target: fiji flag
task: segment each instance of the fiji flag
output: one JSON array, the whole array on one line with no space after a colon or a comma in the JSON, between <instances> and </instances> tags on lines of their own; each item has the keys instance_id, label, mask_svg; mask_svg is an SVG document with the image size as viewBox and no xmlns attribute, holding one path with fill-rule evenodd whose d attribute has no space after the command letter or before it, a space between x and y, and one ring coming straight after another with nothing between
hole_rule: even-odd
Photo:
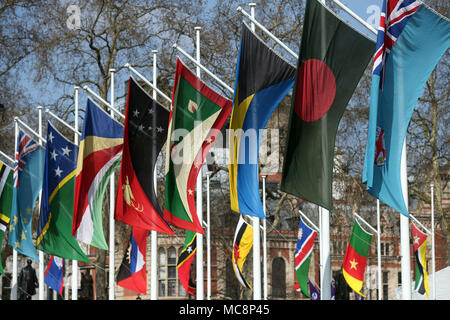
<instances>
[{"instance_id":1,"label":"fiji flag","mask_svg":"<svg viewBox=\"0 0 450 320\"><path fill-rule=\"evenodd\" d=\"M146 249L148 230L136 227L133 227L130 242L119 269L117 277L117 284L122 287L131 290L144 294L147 294L147 283L146 260Z\"/></svg>"},{"instance_id":2,"label":"fiji flag","mask_svg":"<svg viewBox=\"0 0 450 320\"><path fill-rule=\"evenodd\" d=\"M37 261L39 260L33 241L32 234L32 215L34 205L41 189L44 169L44 164L45 150L20 129L16 142L15 163L13 178L13 201L11 213L9 238L8 242L16 251Z\"/></svg>"},{"instance_id":3,"label":"fiji flag","mask_svg":"<svg viewBox=\"0 0 450 320\"><path fill-rule=\"evenodd\" d=\"M51 256L48 266L45 272L44 278L44 282L51 288L57 292L62 296L64 285L64 266L65 264L64 259L56 256Z\"/></svg>"},{"instance_id":4,"label":"fiji flag","mask_svg":"<svg viewBox=\"0 0 450 320\"><path fill-rule=\"evenodd\" d=\"M297 243L295 255L295 268L298 282L301 290L304 295L310 298L310 294L308 291L308 277L309 269L311 258L311 254L313 250L314 243L317 232L313 230L305 224L300 217L300 222L299 226Z\"/></svg>"},{"instance_id":5,"label":"fiji flag","mask_svg":"<svg viewBox=\"0 0 450 320\"><path fill-rule=\"evenodd\" d=\"M366 184L368 192L385 203L404 215L408 216L407 203L407 195L403 194L400 174L402 151L406 136L408 125L418 99L429 76L441 57L450 45L450 21L437 14L420 1L408 0L384 0L379 29L373 69L368 136L362 181Z\"/></svg>"}]
</instances>

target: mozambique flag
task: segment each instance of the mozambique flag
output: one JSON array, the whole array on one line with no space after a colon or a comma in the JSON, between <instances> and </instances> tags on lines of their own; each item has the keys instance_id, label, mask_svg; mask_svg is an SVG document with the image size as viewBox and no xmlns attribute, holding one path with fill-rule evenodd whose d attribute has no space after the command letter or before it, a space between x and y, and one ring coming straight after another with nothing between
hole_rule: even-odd
<instances>
[{"instance_id":1,"label":"mozambique flag","mask_svg":"<svg viewBox=\"0 0 450 320\"><path fill-rule=\"evenodd\" d=\"M87 262L91 262L81 249L77 241L72 235L73 212L76 168L76 161L78 154L78 147L66 138L54 128L52 124L48 121L47 136L47 144L40 213L38 223L38 236L36 242L36 247L45 253L67 259Z\"/></svg>"},{"instance_id":2,"label":"mozambique flag","mask_svg":"<svg viewBox=\"0 0 450 320\"><path fill-rule=\"evenodd\" d=\"M167 128L169 120L169 111L156 101L151 98L138 84L134 79L130 77L128 90L125 120L123 153L116 199L115 219L136 227L170 234L174 233L163 218L163 212L158 203L156 195L154 176L158 156L167 138Z\"/></svg>"},{"instance_id":3,"label":"mozambique flag","mask_svg":"<svg viewBox=\"0 0 450 320\"><path fill-rule=\"evenodd\" d=\"M116 280L118 285L124 288L138 292L143 294L147 294L147 283L146 260L146 251L148 230L137 227L133 227L129 244L119 269Z\"/></svg>"},{"instance_id":4,"label":"mozambique flag","mask_svg":"<svg viewBox=\"0 0 450 320\"><path fill-rule=\"evenodd\" d=\"M19 128L19 133L16 139L15 164L13 178L13 197L9 230L8 242L17 252L30 257L36 261L39 261L33 240L32 233L32 219L33 209L42 186L42 181L44 169L44 165L45 149L39 146L37 142L32 139Z\"/></svg>"},{"instance_id":5,"label":"mozambique flag","mask_svg":"<svg viewBox=\"0 0 450 320\"><path fill-rule=\"evenodd\" d=\"M232 259L233 269L236 276L241 285L247 288L252 289L249 283L244 279L242 269L248 255L253 245L253 227L248 224L244 219L242 215L240 215L233 242Z\"/></svg>"},{"instance_id":6,"label":"mozambique flag","mask_svg":"<svg viewBox=\"0 0 450 320\"><path fill-rule=\"evenodd\" d=\"M237 66L233 107L230 123L229 148L229 170L231 209L238 213L265 218L259 191L258 162L259 147L263 130L271 115L285 95L293 86L295 74L295 68L278 55L263 42L243 23L242 27L241 42Z\"/></svg>"},{"instance_id":7,"label":"mozambique flag","mask_svg":"<svg viewBox=\"0 0 450 320\"><path fill-rule=\"evenodd\" d=\"M10 221L12 205L13 193L13 170L4 163L0 161L0 247L2 246L4 235ZM0 274L4 273L3 267L0 258Z\"/></svg>"},{"instance_id":8,"label":"mozambique flag","mask_svg":"<svg viewBox=\"0 0 450 320\"><path fill-rule=\"evenodd\" d=\"M412 225L413 241L415 261L415 283L414 290L420 294L425 295L428 299L429 295L429 286L427 270L426 254L427 240L427 235L422 232L413 224Z\"/></svg>"},{"instance_id":9,"label":"mozambique flag","mask_svg":"<svg viewBox=\"0 0 450 320\"><path fill-rule=\"evenodd\" d=\"M311 298L310 293L308 290L308 277L312 250L313 252L314 243L317 232L313 230L303 222L304 221L300 218L297 243L296 247L295 258L295 267L297 279L301 291L306 297Z\"/></svg>"},{"instance_id":10,"label":"mozambique flag","mask_svg":"<svg viewBox=\"0 0 450 320\"><path fill-rule=\"evenodd\" d=\"M195 198L195 187L198 175L208 152L216 137L231 111L231 102L211 89L198 78L178 59L175 77L169 126L166 148L166 168L164 218L174 226L204 234L197 216Z\"/></svg>"},{"instance_id":11,"label":"mozambique flag","mask_svg":"<svg viewBox=\"0 0 450 320\"><path fill-rule=\"evenodd\" d=\"M75 194L72 230L72 234L77 240L101 249L108 250L108 248L103 231L102 214L103 200L110 177L121 161L123 144L123 127L120 123L113 119L101 108L88 98L82 134L79 150L77 164L75 184Z\"/></svg>"},{"instance_id":12,"label":"mozambique flag","mask_svg":"<svg viewBox=\"0 0 450 320\"><path fill-rule=\"evenodd\" d=\"M291 108L287 143L282 174L281 190L332 211L332 183L335 140L340 120L349 101L364 71L370 60L375 47L373 42L346 24L316 0L307 0L297 73L296 83L294 87L294 97Z\"/></svg>"},{"instance_id":13,"label":"mozambique flag","mask_svg":"<svg viewBox=\"0 0 450 320\"><path fill-rule=\"evenodd\" d=\"M191 276L191 269L192 263L194 259L196 251L196 247L197 233L186 229L186 234L185 243L183 249L180 254L178 258L177 267L179 280L182 285L187 292L192 295L195 295L196 284L195 283Z\"/></svg>"},{"instance_id":14,"label":"mozambique flag","mask_svg":"<svg viewBox=\"0 0 450 320\"><path fill-rule=\"evenodd\" d=\"M355 220L349 243L345 254L342 268L344 277L349 286L357 293L362 296L367 297L360 292L362 288L366 264L372 238L372 235L363 230L359 223Z\"/></svg>"}]
</instances>

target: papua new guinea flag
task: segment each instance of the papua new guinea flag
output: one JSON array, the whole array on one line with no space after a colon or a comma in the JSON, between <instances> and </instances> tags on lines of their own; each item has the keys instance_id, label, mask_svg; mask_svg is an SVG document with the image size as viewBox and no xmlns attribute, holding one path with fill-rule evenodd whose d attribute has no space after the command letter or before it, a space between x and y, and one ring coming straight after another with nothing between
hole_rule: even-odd
<instances>
[{"instance_id":1,"label":"papua new guinea flag","mask_svg":"<svg viewBox=\"0 0 450 320\"><path fill-rule=\"evenodd\" d=\"M135 227L170 234L174 233L163 218L163 212L158 203L156 195L154 176L158 156L167 138L167 129L169 121L169 111L156 101L151 98L148 93L144 91L134 79L130 76L125 117L124 140L123 153L116 199L115 219Z\"/></svg>"},{"instance_id":2,"label":"papua new guinea flag","mask_svg":"<svg viewBox=\"0 0 450 320\"><path fill-rule=\"evenodd\" d=\"M377 41L372 78L368 138L364 163L363 180L369 193L402 214L408 217L407 196L403 194L401 178L401 160L408 127L414 108L426 82L441 57L450 46L450 21L436 13L420 1L406 0L384 0Z\"/></svg>"},{"instance_id":3,"label":"papua new guinea flag","mask_svg":"<svg viewBox=\"0 0 450 320\"><path fill-rule=\"evenodd\" d=\"M57 292L62 295L64 287L64 273L65 263L64 259L57 256L51 256L50 260L44 275L44 282L51 288Z\"/></svg>"},{"instance_id":4,"label":"papua new guinea flag","mask_svg":"<svg viewBox=\"0 0 450 320\"><path fill-rule=\"evenodd\" d=\"M247 288L252 289L250 285L246 280L243 275L243 266L249 253L253 246L253 227L248 224L244 219L242 215L240 215L237 227L236 228L233 244L232 257L233 270L237 279L241 285Z\"/></svg>"},{"instance_id":5,"label":"papua new guinea flag","mask_svg":"<svg viewBox=\"0 0 450 320\"><path fill-rule=\"evenodd\" d=\"M123 125L112 118L100 107L88 98L85 114L81 139L78 156L76 173L74 211L73 215L72 234L77 240L101 249L107 250L108 248L103 231L102 214L104 195L111 176L121 160L123 145Z\"/></svg>"},{"instance_id":6,"label":"papua new guinea flag","mask_svg":"<svg viewBox=\"0 0 450 320\"><path fill-rule=\"evenodd\" d=\"M196 295L195 294L196 285L191 276L191 270L192 262L195 256L196 251L196 247L197 233L186 229L186 234L185 243L183 249L180 254L178 258L177 266L178 276L180 282L188 293L192 295Z\"/></svg>"},{"instance_id":7,"label":"papua new guinea flag","mask_svg":"<svg viewBox=\"0 0 450 320\"><path fill-rule=\"evenodd\" d=\"M166 167L164 218L170 223L178 227L204 234L204 232L197 216L195 197L195 189L197 178L207 154L231 111L232 102L211 89L197 77L178 58L172 98L172 104L166 148Z\"/></svg>"},{"instance_id":8,"label":"papua new guinea flag","mask_svg":"<svg viewBox=\"0 0 450 320\"><path fill-rule=\"evenodd\" d=\"M8 244L12 246L17 252L30 257L36 261L39 261L33 240L32 231L32 219L33 209L42 186L45 158L45 149L39 146L37 142L32 139L19 128L19 133L16 139L15 164L13 178L13 196L11 214L11 219L9 229Z\"/></svg>"},{"instance_id":9,"label":"papua new guinea flag","mask_svg":"<svg viewBox=\"0 0 450 320\"><path fill-rule=\"evenodd\" d=\"M366 232L360 225L357 220L355 220L350 239L344 258L343 265L343 274L345 279L348 284L355 292L364 297L367 297L359 291L362 289L367 259L369 253L372 235Z\"/></svg>"},{"instance_id":10,"label":"papua new guinea flag","mask_svg":"<svg viewBox=\"0 0 450 320\"><path fill-rule=\"evenodd\" d=\"M242 25L241 42L237 66L233 107L230 122L229 147L229 172L231 209L238 213L265 218L259 191L258 161L259 147L263 131L271 115L284 97L294 84L295 68L278 55L263 42L243 23Z\"/></svg>"},{"instance_id":11,"label":"papua new guinea flag","mask_svg":"<svg viewBox=\"0 0 450 320\"><path fill-rule=\"evenodd\" d=\"M117 275L117 284L122 287L131 290L144 294L147 294L147 283L146 260L146 249L148 230L142 229L138 227L133 227L130 241Z\"/></svg>"},{"instance_id":12,"label":"papua new guinea flag","mask_svg":"<svg viewBox=\"0 0 450 320\"><path fill-rule=\"evenodd\" d=\"M301 42L296 81L294 88L294 96L291 108L289 127L282 174L281 190L332 211L332 184L335 140L340 120L351 97L364 71L370 60L375 46L372 41L348 25L316 0L307 0L305 16Z\"/></svg>"},{"instance_id":13,"label":"papua new guinea flag","mask_svg":"<svg viewBox=\"0 0 450 320\"><path fill-rule=\"evenodd\" d=\"M6 230L10 222L11 213L13 196L13 169L7 166L7 165L0 161L0 246L2 246L3 241ZM4 272L1 260L0 258L0 274L3 274Z\"/></svg>"},{"instance_id":14,"label":"papua new guinea flag","mask_svg":"<svg viewBox=\"0 0 450 320\"><path fill-rule=\"evenodd\" d=\"M36 246L39 250L51 255L55 255L66 259L83 261L89 263L90 260L81 249L77 241L72 235L73 210L75 185L76 163L78 155L78 147L65 137L48 121L47 134L47 145L45 161L44 177L42 185L42 193L40 213L38 223Z\"/></svg>"},{"instance_id":15,"label":"papua new guinea flag","mask_svg":"<svg viewBox=\"0 0 450 320\"><path fill-rule=\"evenodd\" d=\"M426 253L427 241L427 235L420 231L412 222L411 227L412 225L413 242L415 261L415 281L414 290L420 294L425 295L428 299L429 295L429 285L427 269Z\"/></svg>"},{"instance_id":16,"label":"papua new guinea flag","mask_svg":"<svg viewBox=\"0 0 450 320\"><path fill-rule=\"evenodd\" d=\"M295 256L295 268L296 272L297 280L301 289L302 293L310 299L310 293L308 290L308 279L309 269L311 258L311 254L313 250L315 238L317 233L304 223L300 217L300 219L297 242Z\"/></svg>"}]
</instances>

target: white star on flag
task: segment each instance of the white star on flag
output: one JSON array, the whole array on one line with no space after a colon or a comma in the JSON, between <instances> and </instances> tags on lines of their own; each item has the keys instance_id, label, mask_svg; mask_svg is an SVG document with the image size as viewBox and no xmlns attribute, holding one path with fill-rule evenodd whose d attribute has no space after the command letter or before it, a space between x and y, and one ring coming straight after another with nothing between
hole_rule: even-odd
<instances>
[{"instance_id":1,"label":"white star on flag","mask_svg":"<svg viewBox=\"0 0 450 320\"><path fill-rule=\"evenodd\" d=\"M57 169L55 169L55 176L60 177L61 177L61 173L63 172L59 167L59 165Z\"/></svg>"},{"instance_id":2,"label":"white star on flag","mask_svg":"<svg viewBox=\"0 0 450 320\"><path fill-rule=\"evenodd\" d=\"M185 250L189 253L191 253L193 251L191 246L190 246Z\"/></svg>"},{"instance_id":3,"label":"white star on flag","mask_svg":"<svg viewBox=\"0 0 450 320\"><path fill-rule=\"evenodd\" d=\"M63 155L69 156L69 154L72 150L69 149L67 145L66 147L62 149L63 153Z\"/></svg>"},{"instance_id":4,"label":"white star on flag","mask_svg":"<svg viewBox=\"0 0 450 320\"><path fill-rule=\"evenodd\" d=\"M58 155L54 149L52 153L51 151L51 157L55 162L56 160L56 158Z\"/></svg>"},{"instance_id":5,"label":"white star on flag","mask_svg":"<svg viewBox=\"0 0 450 320\"><path fill-rule=\"evenodd\" d=\"M52 132L50 132L48 138L48 140L51 142L49 143L53 143L54 135L53 137Z\"/></svg>"},{"instance_id":6,"label":"white star on flag","mask_svg":"<svg viewBox=\"0 0 450 320\"><path fill-rule=\"evenodd\" d=\"M140 112L136 109L136 110L133 111L133 113L134 117L138 117L138 116Z\"/></svg>"}]
</instances>

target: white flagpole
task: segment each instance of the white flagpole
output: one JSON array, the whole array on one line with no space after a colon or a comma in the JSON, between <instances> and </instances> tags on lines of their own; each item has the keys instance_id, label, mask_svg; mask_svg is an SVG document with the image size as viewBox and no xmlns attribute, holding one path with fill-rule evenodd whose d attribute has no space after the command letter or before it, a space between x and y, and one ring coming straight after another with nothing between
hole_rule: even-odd
<instances>
[{"instance_id":1,"label":"white flagpole","mask_svg":"<svg viewBox=\"0 0 450 320\"><path fill-rule=\"evenodd\" d=\"M11 300L17 300L18 296L17 280L18 268L18 256L17 252L14 248L13 251L13 259L11 287L12 288L11 293ZM18 146L17 141L19 134L18 118L14 118L15 130L15 161L18 162L18 151L17 153ZM19 163L15 163L14 170L16 165Z\"/></svg>"},{"instance_id":2,"label":"white flagpole","mask_svg":"<svg viewBox=\"0 0 450 320\"><path fill-rule=\"evenodd\" d=\"M44 253L40 250L38 250L39 259L38 278L39 282L38 293L39 300L44 300ZM39 145L42 146L42 111L43 107L38 105L37 110L38 108L39 126L39 134L40 136L39 141ZM38 199L39 206L39 210L40 212L42 197L42 189L39 193L39 201Z\"/></svg>"},{"instance_id":3,"label":"white flagpole","mask_svg":"<svg viewBox=\"0 0 450 320\"><path fill-rule=\"evenodd\" d=\"M253 217L253 277L253 300L261 300L261 263L260 240L260 219L257 217ZM255 13L255 9L256 3L249 3L251 10L251 15L254 19ZM255 26L252 22L251 27L252 31L255 31Z\"/></svg>"},{"instance_id":4,"label":"white flagpole","mask_svg":"<svg viewBox=\"0 0 450 320\"><path fill-rule=\"evenodd\" d=\"M400 240L401 262L402 295L402 300L411 300L412 295L411 288L411 272L410 251L409 222L409 218L402 214L400 214ZM401 161L401 178L402 190L405 203L408 210L408 196L407 173L407 159L406 138L405 138L403 146Z\"/></svg>"},{"instance_id":5,"label":"white flagpole","mask_svg":"<svg viewBox=\"0 0 450 320\"><path fill-rule=\"evenodd\" d=\"M432 250L432 268L433 280L432 299L436 301L436 278L435 257L435 240L434 219L434 184L431 184L431 230Z\"/></svg>"},{"instance_id":6,"label":"white flagpole","mask_svg":"<svg viewBox=\"0 0 450 320\"><path fill-rule=\"evenodd\" d=\"M158 296L157 279L157 259L158 235L156 231L152 230L151 233L151 249L150 272L150 300L157 300ZM158 50L152 50L153 56L153 84L156 89L157 83L157 56ZM156 195L157 193L157 171L155 166L155 170L153 174L154 184L154 189ZM157 98L157 94L156 90L153 90L153 98L156 102Z\"/></svg>"},{"instance_id":7,"label":"white flagpole","mask_svg":"<svg viewBox=\"0 0 450 320\"><path fill-rule=\"evenodd\" d=\"M321 222L320 226L321 230L320 234L321 238L321 264L321 270L320 274L321 282L320 284L321 288L321 300L331 300L331 268L330 245L330 233L329 212L326 208L319 207L319 213L321 218Z\"/></svg>"},{"instance_id":8,"label":"white flagpole","mask_svg":"<svg viewBox=\"0 0 450 320\"><path fill-rule=\"evenodd\" d=\"M115 222L114 218L115 202L115 174L113 171L110 177L110 197L109 220L109 300L115 300L115 282L114 278L115 268ZM113 120L114 118L114 106L115 100L114 91L115 87L114 78L116 69L111 68L109 71L111 80L110 87L110 104L111 108L110 115Z\"/></svg>"},{"instance_id":9,"label":"white flagpole","mask_svg":"<svg viewBox=\"0 0 450 320\"><path fill-rule=\"evenodd\" d=\"M196 291L196 296L197 300L204 300L204 286L203 263L203 235L197 232L197 241L196 264L196 284L197 282ZM196 200L197 212L198 218L201 224L203 220L202 193L202 167L201 167L197 178L196 187ZM200 63L200 33L201 27L195 27L196 35L196 50L197 62ZM201 75L200 69L198 66L196 72L199 79Z\"/></svg>"},{"instance_id":10,"label":"white flagpole","mask_svg":"<svg viewBox=\"0 0 450 320\"><path fill-rule=\"evenodd\" d=\"M211 230L210 209L210 174L208 171L207 176L207 300L211 300L211 244L210 237Z\"/></svg>"},{"instance_id":11,"label":"white flagpole","mask_svg":"<svg viewBox=\"0 0 450 320\"><path fill-rule=\"evenodd\" d=\"M382 300L382 281L381 262L381 228L380 221L381 223L380 210L380 202L378 198L377 201L377 258L378 268L377 273L378 293L378 300Z\"/></svg>"},{"instance_id":12,"label":"white flagpole","mask_svg":"<svg viewBox=\"0 0 450 320\"><path fill-rule=\"evenodd\" d=\"M267 234L266 229L267 225L266 220L267 220L266 211L266 175L262 176L263 180L263 210L266 217L263 220L263 296L264 300L268 300L268 289L267 268Z\"/></svg>"},{"instance_id":13,"label":"white flagpole","mask_svg":"<svg viewBox=\"0 0 450 320\"><path fill-rule=\"evenodd\" d=\"M72 300L78 300L78 261L76 260L72 260ZM75 86L74 90L75 90L74 98L75 108L75 128L74 133L75 145L79 146L78 145L78 137L77 133L78 129L78 112L79 104L78 106L79 100L78 102L79 87Z\"/></svg>"}]
</instances>

